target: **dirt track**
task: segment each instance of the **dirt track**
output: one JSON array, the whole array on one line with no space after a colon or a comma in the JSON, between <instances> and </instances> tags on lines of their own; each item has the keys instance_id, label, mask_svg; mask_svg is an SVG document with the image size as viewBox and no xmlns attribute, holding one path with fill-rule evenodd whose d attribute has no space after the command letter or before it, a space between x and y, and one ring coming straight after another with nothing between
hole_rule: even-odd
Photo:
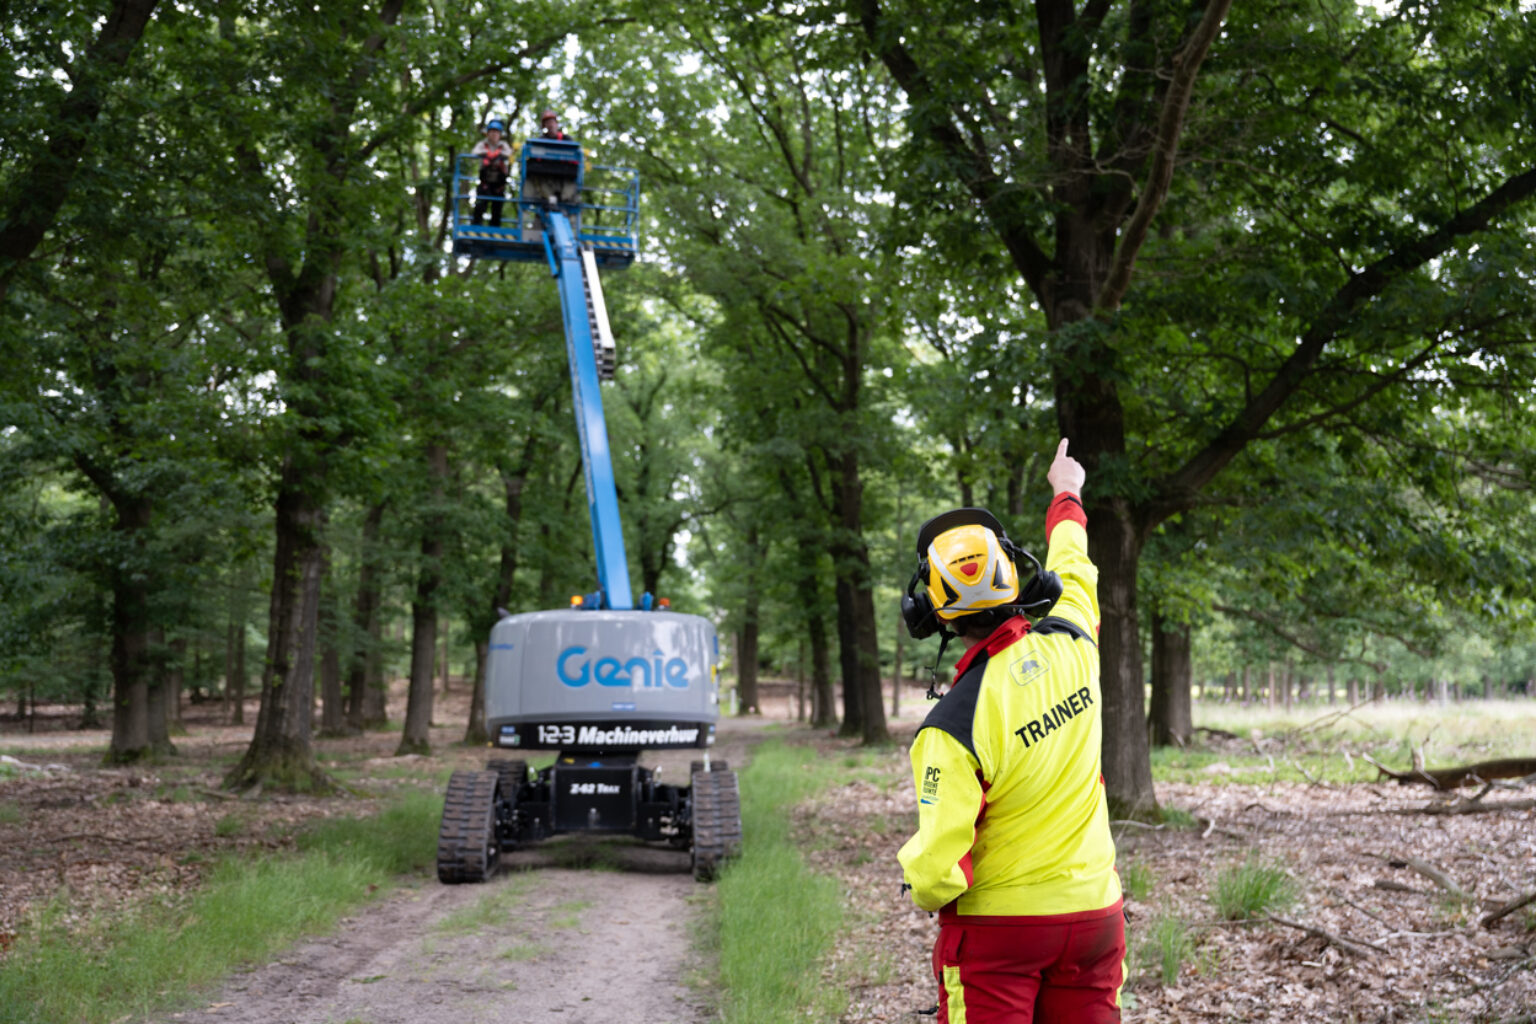
<instances>
[{"instance_id":1,"label":"dirt track","mask_svg":"<svg viewBox=\"0 0 1536 1024\"><path fill-rule=\"evenodd\" d=\"M291 947L274 961L231 978L196 1009L170 1016L183 1024L465 1024L545 1021L575 1024L701 1024L714 1019L715 995L704 981L705 962L693 943L702 889L692 879L689 854L623 839L572 835L508 854L498 875L485 885L443 886L434 880L417 884L349 917L335 933ZM744 764L761 720L725 720L711 758ZM663 779L682 779L697 751L645 753L642 762L662 769Z\"/></svg>"},{"instance_id":2,"label":"dirt track","mask_svg":"<svg viewBox=\"0 0 1536 1024\"><path fill-rule=\"evenodd\" d=\"M687 856L632 848L620 854L615 870L556 868L520 853L522 864L485 885L448 887L429 882L398 894L347 921L335 934L288 949L277 961L231 980L199 1010L172 1017L187 1024L472 1024L476 1022L557 1021L572 1024L701 1024L711 1018L711 995L687 983L693 960L690 925L695 912Z\"/></svg>"}]
</instances>

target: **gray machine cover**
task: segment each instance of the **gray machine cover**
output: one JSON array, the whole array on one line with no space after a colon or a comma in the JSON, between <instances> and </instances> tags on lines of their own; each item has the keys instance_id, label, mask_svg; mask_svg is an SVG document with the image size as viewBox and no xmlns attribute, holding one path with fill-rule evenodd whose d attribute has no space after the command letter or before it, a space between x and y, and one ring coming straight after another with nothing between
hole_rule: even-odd
<instances>
[{"instance_id":1,"label":"gray machine cover","mask_svg":"<svg viewBox=\"0 0 1536 1024\"><path fill-rule=\"evenodd\" d=\"M574 750L632 750L673 747L705 747L712 743L719 713L718 642L713 624L700 617L664 611L609 611L572 609L511 615L500 620L492 630L486 664L485 717L492 744L503 748Z\"/></svg>"}]
</instances>

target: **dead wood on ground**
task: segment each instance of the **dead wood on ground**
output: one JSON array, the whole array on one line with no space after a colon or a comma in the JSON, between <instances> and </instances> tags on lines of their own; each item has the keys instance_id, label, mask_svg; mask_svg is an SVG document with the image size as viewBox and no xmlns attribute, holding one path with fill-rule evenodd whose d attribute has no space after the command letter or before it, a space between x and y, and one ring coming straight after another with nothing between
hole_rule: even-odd
<instances>
[{"instance_id":1,"label":"dead wood on ground","mask_svg":"<svg viewBox=\"0 0 1536 1024\"><path fill-rule=\"evenodd\" d=\"M1481 927L1490 928L1499 920L1517 910L1536 901L1536 890L1517 898L1484 916L1480 921Z\"/></svg>"},{"instance_id":2,"label":"dead wood on ground","mask_svg":"<svg viewBox=\"0 0 1536 1024\"><path fill-rule=\"evenodd\" d=\"M1352 954L1362 957L1370 956L1373 952L1383 954L1390 953L1386 948L1363 940L1345 938L1321 928L1293 921L1273 915L1267 915L1268 921L1305 932Z\"/></svg>"},{"instance_id":3,"label":"dead wood on ground","mask_svg":"<svg viewBox=\"0 0 1536 1024\"><path fill-rule=\"evenodd\" d=\"M1401 785L1422 784L1441 790L1458 788L1463 786L1483 784L1495 779L1525 779L1536 774L1536 758L1514 758L1490 760L1462 766L1437 769L1414 768L1406 772L1400 772L1387 767L1367 754L1361 754L1363 758L1378 769L1383 776L1392 778Z\"/></svg>"}]
</instances>

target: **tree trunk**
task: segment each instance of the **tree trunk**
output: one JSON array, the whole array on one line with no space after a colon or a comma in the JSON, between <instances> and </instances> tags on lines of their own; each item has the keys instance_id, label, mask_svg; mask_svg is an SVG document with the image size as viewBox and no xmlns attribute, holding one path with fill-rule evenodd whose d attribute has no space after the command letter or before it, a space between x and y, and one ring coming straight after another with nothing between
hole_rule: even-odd
<instances>
[{"instance_id":1,"label":"tree trunk","mask_svg":"<svg viewBox=\"0 0 1536 1024\"><path fill-rule=\"evenodd\" d=\"M442 580L443 532L441 511L448 472L446 447L440 441L427 444L425 456L431 483L429 514L424 517L420 549L422 558L412 610L412 645L406 719L397 755L430 753L430 732L433 698L433 681L438 617L437 596Z\"/></svg>"},{"instance_id":2,"label":"tree trunk","mask_svg":"<svg viewBox=\"0 0 1536 1024\"><path fill-rule=\"evenodd\" d=\"M896 619L892 681L891 718L895 719L900 717L900 701L902 685L902 667L903 645L904 638L907 632L904 618L898 613Z\"/></svg>"},{"instance_id":3,"label":"tree trunk","mask_svg":"<svg viewBox=\"0 0 1536 1024\"><path fill-rule=\"evenodd\" d=\"M1337 691L1335 665L1329 664L1326 671L1326 683L1328 694L1328 702L1331 707L1337 704Z\"/></svg>"},{"instance_id":4,"label":"tree trunk","mask_svg":"<svg viewBox=\"0 0 1536 1024\"><path fill-rule=\"evenodd\" d=\"M759 666L759 630L758 613L759 599L755 588L749 588L743 611L743 621L736 638L738 703L738 715L759 714L761 710L758 684Z\"/></svg>"},{"instance_id":5,"label":"tree trunk","mask_svg":"<svg viewBox=\"0 0 1536 1024\"><path fill-rule=\"evenodd\" d=\"M142 585L126 581L114 587L114 602L111 665L113 681L113 714L112 735L106 760L114 765L134 763L153 754L149 731L151 656L148 629L143 617L146 600Z\"/></svg>"},{"instance_id":6,"label":"tree trunk","mask_svg":"<svg viewBox=\"0 0 1536 1024\"><path fill-rule=\"evenodd\" d=\"M485 745L489 739L487 732L484 712L485 666L488 653L488 640L476 639L475 644L475 660L472 692L464 741L466 745Z\"/></svg>"},{"instance_id":7,"label":"tree trunk","mask_svg":"<svg viewBox=\"0 0 1536 1024\"><path fill-rule=\"evenodd\" d=\"M266 661L264 667L260 707L251 745L224 782L229 788L246 789L259 785L284 792L329 791L334 785L315 762L312 745L312 724L317 623L323 556L324 510L312 491L319 481L312 478L315 469L291 454L285 459L276 502L276 538Z\"/></svg>"},{"instance_id":8,"label":"tree trunk","mask_svg":"<svg viewBox=\"0 0 1536 1024\"><path fill-rule=\"evenodd\" d=\"M797 656L796 699L796 721L805 722L806 714L807 679L806 664L807 648L803 636L798 643Z\"/></svg>"},{"instance_id":9,"label":"tree trunk","mask_svg":"<svg viewBox=\"0 0 1536 1024\"><path fill-rule=\"evenodd\" d=\"M761 589L754 568L749 568L744 579L744 594L741 625L736 636L738 715L760 714L761 709L758 683L759 673L759 644ZM766 553L766 546L755 526L748 530L745 540L748 551L752 554L751 562L753 566L759 565Z\"/></svg>"},{"instance_id":10,"label":"tree trunk","mask_svg":"<svg viewBox=\"0 0 1536 1024\"><path fill-rule=\"evenodd\" d=\"M735 638L735 650L737 661L737 715L754 715L760 713L758 678L758 625L756 619L755 598L749 598L742 625Z\"/></svg>"},{"instance_id":11,"label":"tree trunk","mask_svg":"<svg viewBox=\"0 0 1536 1024\"><path fill-rule=\"evenodd\" d=\"M451 622L447 616L441 616L438 630L440 642L440 654L439 675L441 682L441 690L446 695L449 691L451 683L450 666L450 640Z\"/></svg>"},{"instance_id":12,"label":"tree trunk","mask_svg":"<svg viewBox=\"0 0 1536 1024\"><path fill-rule=\"evenodd\" d=\"M856 452L844 451L828 457L837 516L831 548L836 584L840 657L844 694L845 716L839 735L859 735L865 745L890 743L883 700L883 680L879 671L878 640L868 549L863 538L862 507L862 481Z\"/></svg>"},{"instance_id":13,"label":"tree trunk","mask_svg":"<svg viewBox=\"0 0 1536 1024\"><path fill-rule=\"evenodd\" d=\"M377 550L385 505L375 504L369 508L363 522L361 558L353 610L352 644L349 656L346 684L347 696L346 718L349 729L356 732L382 725L386 720L379 668L381 664L380 650L382 639L380 629L380 576ZM375 699L370 701L370 692Z\"/></svg>"},{"instance_id":14,"label":"tree trunk","mask_svg":"<svg viewBox=\"0 0 1536 1024\"><path fill-rule=\"evenodd\" d=\"M170 756L176 754L176 750L170 738L172 694L173 690L169 670L168 649L163 630L156 628L150 632L150 646L153 653L151 661L155 670L148 689L148 707L147 718L151 746L157 756Z\"/></svg>"},{"instance_id":15,"label":"tree trunk","mask_svg":"<svg viewBox=\"0 0 1536 1024\"><path fill-rule=\"evenodd\" d=\"M320 735L332 737L346 735L353 731L347 728L344 701L340 646L342 633L340 608L330 550L328 545L325 550L322 585L323 607L319 627L320 662L319 666L321 705Z\"/></svg>"},{"instance_id":16,"label":"tree trunk","mask_svg":"<svg viewBox=\"0 0 1536 1024\"><path fill-rule=\"evenodd\" d=\"M1102 765L1111 818L1146 818L1159 813L1151 773L1144 704L1144 688L1136 584L1141 542L1124 498L1113 498L1089 510L1089 546L1099 571L1098 591L1103 619L1099 636L1103 703Z\"/></svg>"},{"instance_id":17,"label":"tree trunk","mask_svg":"<svg viewBox=\"0 0 1536 1024\"><path fill-rule=\"evenodd\" d=\"M825 620L819 612L813 611L807 615L806 629L811 653L811 676L812 716L810 724L813 728L824 729L837 725L835 694L830 661L830 649Z\"/></svg>"},{"instance_id":18,"label":"tree trunk","mask_svg":"<svg viewBox=\"0 0 1536 1024\"><path fill-rule=\"evenodd\" d=\"M1355 674L1351 673L1346 680L1346 700L1349 705L1353 706L1359 702L1359 682Z\"/></svg>"},{"instance_id":19,"label":"tree trunk","mask_svg":"<svg viewBox=\"0 0 1536 1024\"><path fill-rule=\"evenodd\" d=\"M179 636L166 645L167 661L164 677L165 697L165 721L169 735L185 735L182 711L183 695L186 685L186 659L189 641L184 637Z\"/></svg>"},{"instance_id":20,"label":"tree trunk","mask_svg":"<svg viewBox=\"0 0 1536 1024\"><path fill-rule=\"evenodd\" d=\"M402 738L395 755L430 754L430 730L433 702L433 686L437 616L435 607L431 604L438 582L433 571L423 568L419 577L415 600L412 605L412 634L406 715ZM441 543L424 539L422 546L423 555L427 557L432 549L441 550Z\"/></svg>"},{"instance_id":21,"label":"tree trunk","mask_svg":"<svg viewBox=\"0 0 1536 1024\"><path fill-rule=\"evenodd\" d=\"M353 64L316 70L332 105L323 127L297 144L323 163L325 175L301 174L295 209L263 239L259 257L277 305L286 348L280 379L285 406L282 420L292 426L284 438L285 454L276 493L276 536L268 649L260 713L251 746L225 783L238 789L261 785L284 790L329 790L334 785L314 761L312 742L314 671L328 459L347 440L337 422L335 396L339 347L332 325L344 254L355 241L356 222L373 214L365 206L348 206L342 196L353 188L352 117L363 86L384 66L377 54L389 37L378 28L395 25L403 5L399 0L387 0L374 14L333 23L358 34ZM286 175L279 162L265 161L251 140L242 136L231 140L235 158L249 178L270 184L269 175ZM227 40L233 35L227 20L219 28Z\"/></svg>"},{"instance_id":22,"label":"tree trunk","mask_svg":"<svg viewBox=\"0 0 1536 1024\"><path fill-rule=\"evenodd\" d=\"M148 528L152 513L152 500L145 498L119 498L111 502L117 518L115 530L129 550L115 560L111 571L112 603L112 635L110 663L113 682L112 736L106 760L110 764L128 764L169 752L156 746L156 734L164 735L163 715L157 729L151 722L151 691L154 681L156 652L150 610L153 583L147 573L139 571L139 535Z\"/></svg>"},{"instance_id":23,"label":"tree trunk","mask_svg":"<svg viewBox=\"0 0 1536 1024\"><path fill-rule=\"evenodd\" d=\"M226 686L231 707L229 717L231 724L244 725L244 706L247 684L246 653L246 632L244 619L242 615L231 623L232 634L231 641L232 648L226 662Z\"/></svg>"},{"instance_id":24,"label":"tree trunk","mask_svg":"<svg viewBox=\"0 0 1536 1024\"><path fill-rule=\"evenodd\" d=\"M1252 685L1251 670L1249 665L1245 664L1242 668L1241 677L1241 699L1244 705L1249 703L1252 698Z\"/></svg>"},{"instance_id":25,"label":"tree trunk","mask_svg":"<svg viewBox=\"0 0 1536 1024\"><path fill-rule=\"evenodd\" d=\"M1151 741L1154 746L1188 747L1193 732L1190 690L1191 654L1191 629L1189 625L1168 622L1155 608L1152 614L1152 678L1150 715Z\"/></svg>"},{"instance_id":26,"label":"tree trunk","mask_svg":"<svg viewBox=\"0 0 1536 1024\"><path fill-rule=\"evenodd\" d=\"M84 691L82 715L79 728L83 730L99 729L101 725L98 709L98 696L101 671L101 645L92 643L88 659L88 676Z\"/></svg>"},{"instance_id":27,"label":"tree trunk","mask_svg":"<svg viewBox=\"0 0 1536 1024\"><path fill-rule=\"evenodd\" d=\"M1291 665L1287 662L1282 664L1280 681L1283 707L1287 713L1292 709L1292 700L1293 686L1295 673Z\"/></svg>"},{"instance_id":28,"label":"tree trunk","mask_svg":"<svg viewBox=\"0 0 1536 1024\"><path fill-rule=\"evenodd\" d=\"M530 437L525 445L522 459L516 466L499 468L499 474L503 484L505 512L496 590L490 611L492 625L501 618L501 610L509 607L519 561L519 532L523 506L522 497L535 448L536 435L530 430Z\"/></svg>"}]
</instances>

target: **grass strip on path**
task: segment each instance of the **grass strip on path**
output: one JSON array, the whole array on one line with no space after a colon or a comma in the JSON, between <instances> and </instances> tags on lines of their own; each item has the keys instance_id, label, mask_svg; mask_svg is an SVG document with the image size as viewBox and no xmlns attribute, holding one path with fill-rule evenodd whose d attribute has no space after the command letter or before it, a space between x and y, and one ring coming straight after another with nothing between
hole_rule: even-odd
<instances>
[{"instance_id":1,"label":"grass strip on path","mask_svg":"<svg viewBox=\"0 0 1536 1024\"><path fill-rule=\"evenodd\" d=\"M347 912L378 897L407 873L423 871L433 865L442 795L413 792L375 816L327 821L301 836L298 853L268 855L254 861L224 860L213 869L203 887L181 908L172 911L144 908L125 916L66 928L61 920L68 907L54 907L0 966L0 1024L104 1024L126 1017L141 1017L185 1001L187 992L217 980L242 963L259 960L307 935L328 931Z\"/></svg>"},{"instance_id":2,"label":"grass strip on path","mask_svg":"<svg viewBox=\"0 0 1536 1024\"><path fill-rule=\"evenodd\" d=\"M774 1024L782 1021L835 1019L847 994L829 992L822 986L820 965L840 928L843 915L841 890L834 879L811 871L790 837L791 810L830 781L814 750L771 741L757 748L740 778L744 842L740 858L728 864L718 882L705 939L718 944L724 993L724 1024Z\"/></svg>"}]
</instances>

